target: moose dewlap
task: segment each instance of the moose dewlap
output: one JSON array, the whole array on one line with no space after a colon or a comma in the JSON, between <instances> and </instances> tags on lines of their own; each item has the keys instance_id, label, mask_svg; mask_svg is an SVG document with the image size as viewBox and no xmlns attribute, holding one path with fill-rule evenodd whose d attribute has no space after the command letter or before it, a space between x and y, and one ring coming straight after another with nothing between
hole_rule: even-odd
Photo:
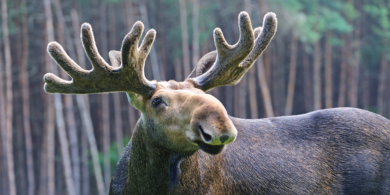
<instances>
[{"instance_id":1,"label":"moose dewlap","mask_svg":"<svg viewBox=\"0 0 390 195\"><path fill-rule=\"evenodd\" d=\"M111 182L110 194L390 194L390 121L381 116L363 110L351 108L341 108L321 110L303 115L250 120L231 117L221 103L214 97L204 92L220 86L237 84L272 40L277 28L277 22L275 13L266 13L262 26L253 30L248 14L242 11L239 16L240 39L235 45L228 45L220 29L214 29L214 41L217 50L206 54L199 62L189 77L184 82L147 80L144 75L144 64L156 36L155 30L149 30L138 48L139 43L144 27L141 22L136 22L130 32L123 40L121 51L110 51L111 66L101 58L97 50L91 26L85 23L81 28L81 39L85 52L94 68L85 71L72 60L58 43L54 42L48 44L48 52L58 65L73 78L69 82L49 73L44 76L46 91L50 93L79 94L118 92L126 92L131 104L142 113L135 127L133 135L117 166Z\"/></svg>"}]
</instances>

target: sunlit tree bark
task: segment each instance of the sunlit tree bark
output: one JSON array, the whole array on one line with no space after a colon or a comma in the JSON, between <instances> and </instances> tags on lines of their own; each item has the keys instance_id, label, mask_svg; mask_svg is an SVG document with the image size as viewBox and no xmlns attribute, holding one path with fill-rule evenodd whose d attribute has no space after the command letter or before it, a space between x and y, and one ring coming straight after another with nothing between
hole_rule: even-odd
<instances>
[{"instance_id":1,"label":"sunlit tree bark","mask_svg":"<svg viewBox=\"0 0 390 195\"><path fill-rule=\"evenodd\" d=\"M7 170L9 185L9 195L16 195L15 175L14 168L13 145L12 146L13 140L13 102L12 79L13 76L12 71L12 64L10 42L9 38L8 23L7 0L1 0L2 20L2 30L4 47L5 65L5 85L6 83L5 104L6 126L5 133L6 137L5 142L6 147Z\"/></svg>"},{"instance_id":2,"label":"sunlit tree bark","mask_svg":"<svg viewBox=\"0 0 390 195\"><path fill-rule=\"evenodd\" d=\"M21 9L22 15L21 19L22 23L22 54L20 66L20 76L22 97L23 111L23 127L24 131L25 147L26 151L25 153L26 157L27 173L28 186L27 193L29 195L33 195L35 192L35 176L34 172L33 149L30 122L30 108L29 91L28 70L27 63L29 51L28 29L27 18L27 13L26 0L21 0Z\"/></svg>"},{"instance_id":3,"label":"sunlit tree bark","mask_svg":"<svg viewBox=\"0 0 390 195\"><path fill-rule=\"evenodd\" d=\"M106 194L108 191L111 176L110 163L110 153L109 149L110 145L110 113L109 98L109 94L101 94L100 97L101 105L100 109L101 123L101 127L103 143L103 152L104 156L103 160L104 178L104 187L106 190ZM107 16L108 18L107 9L107 2L100 2L100 15L99 13L100 21L100 43L101 47L100 51L103 58L107 61L108 59L108 39L107 37L108 33L108 29Z\"/></svg>"},{"instance_id":4,"label":"sunlit tree bark","mask_svg":"<svg viewBox=\"0 0 390 195\"><path fill-rule=\"evenodd\" d=\"M332 79L332 46L330 42L330 34L328 33L326 33L325 38L326 38L325 43L325 54L324 52L325 57L324 61L325 73L325 108L331 108L333 107L332 94L333 96Z\"/></svg>"},{"instance_id":5,"label":"sunlit tree bark","mask_svg":"<svg viewBox=\"0 0 390 195\"><path fill-rule=\"evenodd\" d=\"M70 160L69 148L68 139L66 134L65 123L63 113L63 108L62 99L60 94L54 94L54 102L56 121L57 127L61 150L62 160L64 171L65 180L67 193L70 195L74 194L75 192L73 180L72 171ZM44 4L44 8L46 17L51 19L47 19L48 22L46 22L47 26L46 27L48 39L50 41L54 41L54 34L52 16L50 2L47 0L45 0ZM54 74L58 75L58 69L56 65L52 63L51 72ZM49 145L48 147L55 147Z\"/></svg>"},{"instance_id":6,"label":"sunlit tree bark","mask_svg":"<svg viewBox=\"0 0 390 195\"><path fill-rule=\"evenodd\" d=\"M310 61L309 56L305 50L304 46L302 46L302 62L304 78L304 99L306 112L309 112L313 110L312 91L312 81L310 72Z\"/></svg>"},{"instance_id":7,"label":"sunlit tree bark","mask_svg":"<svg viewBox=\"0 0 390 195\"><path fill-rule=\"evenodd\" d=\"M199 15L199 0L193 0L192 3L193 8L192 19L193 38L192 45L192 61L193 67L195 67L200 58L199 55Z\"/></svg>"},{"instance_id":8,"label":"sunlit tree bark","mask_svg":"<svg viewBox=\"0 0 390 195\"><path fill-rule=\"evenodd\" d=\"M321 58L322 58L320 45L320 41L316 41L318 42L314 43L314 58L313 79L313 83L314 91L313 89L314 105L314 110L318 110L322 108L321 97L322 88L321 85Z\"/></svg>"},{"instance_id":9,"label":"sunlit tree bark","mask_svg":"<svg viewBox=\"0 0 390 195\"><path fill-rule=\"evenodd\" d=\"M114 93L112 94L113 98L114 107L115 129L115 135L117 147L118 156L121 156L123 152L123 148L124 148L122 139L123 139L122 118L121 109L122 107L120 95L122 95L122 93ZM115 48L116 46L116 39L117 41L116 32L117 27L116 24L116 19L117 21L116 14L113 12L109 12L109 26L110 24L109 32L109 36L111 40L109 43L109 47L111 48ZM111 6L111 9L115 9L115 6Z\"/></svg>"},{"instance_id":10,"label":"sunlit tree bark","mask_svg":"<svg viewBox=\"0 0 390 195\"><path fill-rule=\"evenodd\" d=\"M75 119L74 115L73 102L73 96L68 95L64 95L64 105L66 116L66 123L69 135L70 143L72 171L74 186L75 192L74 190L75 195L80 195L80 160L78 148L78 138ZM71 40L70 32L66 26L65 19L63 14L60 0L54 0L53 2L55 10L55 14L57 18L58 22L57 24L58 28L57 33L58 42L62 45L66 45L67 51L70 55L75 57L75 53L73 45L70 41L64 42L67 40ZM70 79L68 75L67 75L65 71L61 71L60 75L64 78Z\"/></svg>"},{"instance_id":11,"label":"sunlit tree bark","mask_svg":"<svg viewBox=\"0 0 390 195\"><path fill-rule=\"evenodd\" d=\"M297 48L298 40L296 36L292 34L291 38L290 57L290 64L289 77L287 95L286 102L285 115L291 115L292 113L294 96L295 88L296 69L297 59Z\"/></svg>"},{"instance_id":12,"label":"sunlit tree bark","mask_svg":"<svg viewBox=\"0 0 390 195\"><path fill-rule=\"evenodd\" d=\"M184 68L184 77L185 77L190 74L191 70L190 60L189 47L189 38L187 25L187 21L186 0L177 0L179 1L180 11L180 19L181 31L182 45L182 49L183 61L182 65Z\"/></svg>"},{"instance_id":13,"label":"sunlit tree bark","mask_svg":"<svg viewBox=\"0 0 390 195\"><path fill-rule=\"evenodd\" d=\"M350 68L350 72L351 76L347 79L349 79L349 90L348 95L351 108L352 107L358 107L358 86L359 86L358 82L359 78L360 60L360 28L359 21L356 21L355 25L354 36L354 41L353 48L350 48L354 50L353 56L351 55L353 59L353 64L351 64Z\"/></svg>"},{"instance_id":14,"label":"sunlit tree bark","mask_svg":"<svg viewBox=\"0 0 390 195\"><path fill-rule=\"evenodd\" d=\"M345 36L344 34L343 39L346 40L346 44L341 48L341 56L343 56L341 60L340 69L340 77L339 90L338 103L338 107L344 107L345 105L346 88L347 78L347 65L348 67L347 60L347 51L349 43L349 35Z\"/></svg>"},{"instance_id":15,"label":"sunlit tree bark","mask_svg":"<svg viewBox=\"0 0 390 195\"><path fill-rule=\"evenodd\" d=\"M158 64L157 53L155 47L152 47L149 54L151 65L152 67L153 79L159 81L163 79L165 79L165 74L162 72L160 72L160 68ZM145 26L145 29L146 31L150 29L151 28L149 22L148 13L145 4L147 2L140 2L139 7L140 12L142 20Z\"/></svg>"},{"instance_id":16,"label":"sunlit tree bark","mask_svg":"<svg viewBox=\"0 0 390 195\"><path fill-rule=\"evenodd\" d=\"M87 153L90 152L92 157L92 163L95 177L96 181L96 185L98 189L98 194L101 195L105 194L104 185L101 167L99 162L97 145L95 135L93 129L92 119L91 119L89 103L89 99L88 95L77 95L76 99L78 107L81 113L81 121L86 134L86 137L90 147L88 152L85 144L82 144L82 163L83 187L82 194L89 194L88 164L87 157ZM73 30L74 32L74 40L77 56L78 62L81 67L85 69L86 67L85 62L85 58L81 43L79 39L80 29L79 18L76 10L72 10L71 13ZM81 143L86 143L82 138L83 142Z\"/></svg>"},{"instance_id":17,"label":"sunlit tree bark","mask_svg":"<svg viewBox=\"0 0 390 195\"><path fill-rule=\"evenodd\" d=\"M263 58L264 57L260 56L257 61L257 73L259 81L260 88L262 93L263 102L265 109L265 116L268 117L273 117L274 115L272 104L272 101L268 85L266 79L264 68Z\"/></svg>"}]
</instances>

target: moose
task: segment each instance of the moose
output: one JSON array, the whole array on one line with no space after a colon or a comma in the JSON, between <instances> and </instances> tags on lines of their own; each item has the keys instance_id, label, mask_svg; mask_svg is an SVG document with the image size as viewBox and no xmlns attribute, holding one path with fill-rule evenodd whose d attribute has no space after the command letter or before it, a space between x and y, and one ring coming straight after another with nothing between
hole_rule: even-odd
<instances>
[{"instance_id":1,"label":"moose","mask_svg":"<svg viewBox=\"0 0 390 195\"><path fill-rule=\"evenodd\" d=\"M241 12L238 17L240 32L239 42L230 46L225 40L221 30L216 28L213 35L216 49L202 57L196 67L185 81L151 81L144 77L144 65L157 33L152 29L147 32L139 47L139 43L144 27L140 21L136 22L130 32L124 38L120 51L111 51L109 55L111 62L110 66L98 53L91 26L85 22L81 27L81 39L85 52L93 66L92 70L84 70L72 60L57 42L48 43L48 52L58 65L72 77L71 81L64 80L48 72L44 77L45 84L44 88L47 93L82 94L117 92L126 92L130 103L142 113L134 129L132 137L118 163L110 185L110 194L390 194L390 121L379 115L356 108L337 108L320 110L300 115L258 119L242 119L229 116L221 102L205 92L220 86L237 84L269 44L277 30L277 21L275 13L267 13L264 17L262 27L253 29L247 12Z\"/></svg>"}]
</instances>

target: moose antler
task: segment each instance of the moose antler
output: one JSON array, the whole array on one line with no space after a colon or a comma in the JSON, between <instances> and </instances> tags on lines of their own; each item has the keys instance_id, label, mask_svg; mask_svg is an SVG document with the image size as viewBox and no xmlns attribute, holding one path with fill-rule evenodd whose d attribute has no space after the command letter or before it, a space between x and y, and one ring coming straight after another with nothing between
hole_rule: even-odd
<instances>
[{"instance_id":1,"label":"moose antler","mask_svg":"<svg viewBox=\"0 0 390 195\"><path fill-rule=\"evenodd\" d=\"M230 45L226 42L220 29L218 28L214 30L214 40L217 50L206 54L197 65L201 65L199 69L194 71L191 75L195 74L197 77L188 79L196 83L201 90L206 91L219 86L228 85L234 85L238 83L244 75L254 63L258 57L265 49L272 39L277 30L277 21L275 13L267 13L264 17L263 24L263 28L259 27L252 31L249 15L245 12L241 12L239 16L240 36L240 40L234 45ZM213 62L215 63L204 73L200 75L198 72L202 72Z\"/></svg>"},{"instance_id":2,"label":"moose antler","mask_svg":"<svg viewBox=\"0 0 390 195\"><path fill-rule=\"evenodd\" d=\"M88 23L84 23L81 28L81 38L84 49L93 67L91 70L84 70L71 59L58 42L52 42L48 44L48 52L60 67L70 75L73 79L69 81L64 80L51 73L45 74L44 79L46 83L44 87L45 91L51 93L78 94L100 93L120 91L131 92L139 94L143 96L148 97L152 95L156 86L156 82L147 80L144 75L144 64L155 38L156 31L152 29L148 31L139 49L138 44L144 28L142 22L138 21L134 25L131 31L125 37L122 43L121 52L117 51L111 51L109 55L113 66L108 65L98 52L93 35L92 28ZM117 65L120 67L115 67Z\"/></svg>"}]
</instances>

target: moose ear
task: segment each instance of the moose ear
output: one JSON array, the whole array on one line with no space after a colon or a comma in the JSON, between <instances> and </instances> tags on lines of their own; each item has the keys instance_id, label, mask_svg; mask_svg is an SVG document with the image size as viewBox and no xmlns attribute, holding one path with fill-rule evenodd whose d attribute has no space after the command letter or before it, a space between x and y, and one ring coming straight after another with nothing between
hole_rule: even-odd
<instances>
[{"instance_id":1,"label":"moose ear","mask_svg":"<svg viewBox=\"0 0 390 195\"><path fill-rule=\"evenodd\" d=\"M213 65L216 59L217 55L217 50L210 52L204 55L199 61L194 69L188 77L188 78L192 78L197 77L203 74L209 70Z\"/></svg>"}]
</instances>

